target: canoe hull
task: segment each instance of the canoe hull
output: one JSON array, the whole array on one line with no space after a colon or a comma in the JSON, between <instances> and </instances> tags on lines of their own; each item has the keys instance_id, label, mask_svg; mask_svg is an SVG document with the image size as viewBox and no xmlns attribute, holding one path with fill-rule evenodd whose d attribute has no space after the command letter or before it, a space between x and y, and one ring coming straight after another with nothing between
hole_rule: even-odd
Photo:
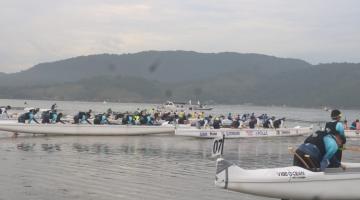
<instances>
[{"instance_id":1,"label":"canoe hull","mask_svg":"<svg viewBox=\"0 0 360 200\"><path fill-rule=\"evenodd\" d=\"M220 164L225 161L220 158L217 162L217 172L215 182L216 186L226 189L239 192L261 196L284 199L347 199L359 199L360 193L358 186L360 183L360 171L359 164L352 168L350 164L346 171L340 169L330 172L314 172L295 166L281 168L247 170L243 169L236 165L232 164Z\"/></svg>"},{"instance_id":2,"label":"canoe hull","mask_svg":"<svg viewBox=\"0 0 360 200\"><path fill-rule=\"evenodd\" d=\"M360 130L345 130L345 136L349 138L360 138Z\"/></svg>"},{"instance_id":3,"label":"canoe hull","mask_svg":"<svg viewBox=\"0 0 360 200\"><path fill-rule=\"evenodd\" d=\"M157 134L174 133L174 127L150 126L138 126L116 125L88 125L66 124L0 124L0 131L5 131L17 133L43 134L50 135L76 135L99 136L107 136L130 135L136 135Z\"/></svg>"},{"instance_id":4,"label":"canoe hull","mask_svg":"<svg viewBox=\"0 0 360 200\"><path fill-rule=\"evenodd\" d=\"M186 128L179 128L175 130L175 135L182 136L187 136L201 138L214 138L222 136L224 134L226 138L240 138L263 137L275 137L294 136L298 136L310 134L312 133L312 128L308 127L298 128L291 128L269 129L233 129L229 128L215 129L208 129Z\"/></svg>"}]
</instances>

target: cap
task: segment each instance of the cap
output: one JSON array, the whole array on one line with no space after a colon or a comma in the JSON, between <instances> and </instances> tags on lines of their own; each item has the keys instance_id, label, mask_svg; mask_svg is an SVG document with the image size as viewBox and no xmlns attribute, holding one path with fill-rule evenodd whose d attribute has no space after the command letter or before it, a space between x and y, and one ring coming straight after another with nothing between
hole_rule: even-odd
<instances>
[{"instance_id":1,"label":"cap","mask_svg":"<svg viewBox=\"0 0 360 200\"><path fill-rule=\"evenodd\" d=\"M341 112L339 110L335 109L336 110L332 110L331 113L331 118L334 119L338 117L341 117Z\"/></svg>"}]
</instances>

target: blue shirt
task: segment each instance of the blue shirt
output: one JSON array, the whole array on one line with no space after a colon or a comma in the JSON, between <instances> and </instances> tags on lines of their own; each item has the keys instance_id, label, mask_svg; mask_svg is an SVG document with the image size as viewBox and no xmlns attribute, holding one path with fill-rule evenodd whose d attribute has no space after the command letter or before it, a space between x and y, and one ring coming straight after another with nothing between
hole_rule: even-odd
<instances>
[{"instance_id":1,"label":"blue shirt","mask_svg":"<svg viewBox=\"0 0 360 200\"><path fill-rule=\"evenodd\" d=\"M336 140L333 135L329 134L323 138L323 139L325 147L325 152L326 152L321 161L320 166L321 171L322 171L330 164L330 160L335 154L338 150L338 146L336 142ZM336 129L339 133L340 135L345 136L344 131L344 127L342 123L338 122L336 125ZM337 161L340 162L342 161Z\"/></svg>"},{"instance_id":2,"label":"blue shirt","mask_svg":"<svg viewBox=\"0 0 360 200\"><path fill-rule=\"evenodd\" d=\"M29 114L29 118L28 122L29 124L33 121L34 117L34 114L30 112Z\"/></svg>"}]
</instances>

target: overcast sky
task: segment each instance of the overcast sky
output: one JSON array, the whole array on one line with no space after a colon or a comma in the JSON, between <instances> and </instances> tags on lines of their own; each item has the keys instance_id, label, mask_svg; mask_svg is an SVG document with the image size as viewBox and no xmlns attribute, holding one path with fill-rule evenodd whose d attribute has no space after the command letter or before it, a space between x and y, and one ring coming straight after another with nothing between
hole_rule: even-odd
<instances>
[{"instance_id":1,"label":"overcast sky","mask_svg":"<svg viewBox=\"0 0 360 200\"><path fill-rule=\"evenodd\" d=\"M150 50L189 50L201 52L217 52L230 51L242 53L258 53L283 57L299 58L314 64L332 62L360 62L360 0L57 0L0 0L0 72L15 72L29 68L38 63L58 60L83 55L106 53L122 54Z\"/></svg>"}]
</instances>

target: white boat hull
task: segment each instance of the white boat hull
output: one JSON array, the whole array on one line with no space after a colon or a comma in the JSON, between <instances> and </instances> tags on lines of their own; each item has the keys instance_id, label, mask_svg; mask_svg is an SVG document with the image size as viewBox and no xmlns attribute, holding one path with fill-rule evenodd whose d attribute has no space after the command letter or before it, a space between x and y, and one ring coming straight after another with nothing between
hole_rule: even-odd
<instances>
[{"instance_id":1,"label":"white boat hull","mask_svg":"<svg viewBox=\"0 0 360 200\"><path fill-rule=\"evenodd\" d=\"M360 130L345 130L345 136L349 138L360 138Z\"/></svg>"},{"instance_id":2,"label":"white boat hull","mask_svg":"<svg viewBox=\"0 0 360 200\"><path fill-rule=\"evenodd\" d=\"M182 136L187 136L201 138L213 138L220 137L224 134L227 139L232 138L240 138L263 137L275 137L294 136L298 136L310 134L312 133L312 127L297 127L295 128L290 128L268 129L234 129L230 128L212 129L208 129L186 128L177 128L175 131L175 135Z\"/></svg>"},{"instance_id":3,"label":"white boat hull","mask_svg":"<svg viewBox=\"0 0 360 200\"><path fill-rule=\"evenodd\" d=\"M21 124L0 124L0 131L6 131L16 133L44 134L47 135L76 135L99 136L107 136L130 135L138 135L155 134L174 133L174 127L150 126L143 126L121 125L89 125L67 124Z\"/></svg>"},{"instance_id":4,"label":"white boat hull","mask_svg":"<svg viewBox=\"0 0 360 200\"><path fill-rule=\"evenodd\" d=\"M359 199L360 195L360 191L358 187L360 183L360 164L356 163L343 164L348 166L346 172L339 168L330 170L332 172L314 172L295 166L281 168L247 170L243 169L220 158L217 162L217 172L215 182L216 186L226 189L239 192L267 197L285 199L315 199L319 200L324 199Z\"/></svg>"}]
</instances>

